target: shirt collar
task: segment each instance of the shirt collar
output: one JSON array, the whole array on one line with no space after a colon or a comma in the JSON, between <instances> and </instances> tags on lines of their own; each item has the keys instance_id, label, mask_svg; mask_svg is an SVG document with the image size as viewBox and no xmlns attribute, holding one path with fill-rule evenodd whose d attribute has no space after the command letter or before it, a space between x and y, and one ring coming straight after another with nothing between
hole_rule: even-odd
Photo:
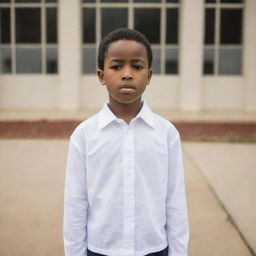
<instances>
[{"instance_id":1,"label":"shirt collar","mask_svg":"<svg viewBox=\"0 0 256 256\"><path fill-rule=\"evenodd\" d=\"M98 120L99 128L101 129L103 128L113 121L118 119L110 109L108 106L108 103L106 102L103 107L98 114ZM136 118L140 118L150 126L153 128L155 128L154 117L152 112L147 104L144 99L143 104L143 105L140 111L137 115Z\"/></svg>"},{"instance_id":2,"label":"shirt collar","mask_svg":"<svg viewBox=\"0 0 256 256\"><path fill-rule=\"evenodd\" d=\"M145 100L143 101L143 105L140 111L137 115L137 117L139 117L150 126L153 128L155 128L155 125L154 118L153 114L151 110L147 104Z\"/></svg>"}]
</instances>

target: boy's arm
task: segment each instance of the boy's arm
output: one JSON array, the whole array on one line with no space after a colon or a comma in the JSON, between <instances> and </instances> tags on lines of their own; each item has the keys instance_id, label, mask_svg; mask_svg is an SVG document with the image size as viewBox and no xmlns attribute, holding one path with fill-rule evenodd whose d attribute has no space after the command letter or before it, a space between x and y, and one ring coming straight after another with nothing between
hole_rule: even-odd
<instances>
[{"instance_id":1,"label":"boy's arm","mask_svg":"<svg viewBox=\"0 0 256 256\"><path fill-rule=\"evenodd\" d=\"M86 168L85 159L85 153L78 147L78 143L71 137L69 143L69 147L68 154L66 172L65 186L64 205L64 213L63 230L64 242L65 256L87 256L87 210L88 206L87 189Z\"/></svg>"},{"instance_id":2,"label":"boy's arm","mask_svg":"<svg viewBox=\"0 0 256 256\"><path fill-rule=\"evenodd\" d=\"M175 130L174 136L172 130L172 137L169 133L168 160L168 186L166 202L166 218L167 216L166 228L168 240L169 251L168 256L188 256L188 247L189 231L186 198L185 194L184 175L183 164L181 146L180 137L178 131Z\"/></svg>"}]
</instances>

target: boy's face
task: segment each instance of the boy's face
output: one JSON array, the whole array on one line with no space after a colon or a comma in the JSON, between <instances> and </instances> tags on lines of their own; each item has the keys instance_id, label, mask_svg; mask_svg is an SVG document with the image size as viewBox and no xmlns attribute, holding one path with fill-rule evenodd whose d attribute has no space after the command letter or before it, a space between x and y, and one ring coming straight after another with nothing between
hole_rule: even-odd
<instances>
[{"instance_id":1,"label":"boy's face","mask_svg":"<svg viewBox=\"0 0 256 256\"><path fill-rule=\"evenodd\" d=\"M147 53L146 49L144 45L136 41L130 40L120 40L110 44L104 60L104 70L98 70L98 76L102 84L106 85L109 95L110 103L115 102L115 103L130 104L138 100L141 100L141 96L150 80L151 79L152 71L149 67Z\"/></svg>"}]
</instances>

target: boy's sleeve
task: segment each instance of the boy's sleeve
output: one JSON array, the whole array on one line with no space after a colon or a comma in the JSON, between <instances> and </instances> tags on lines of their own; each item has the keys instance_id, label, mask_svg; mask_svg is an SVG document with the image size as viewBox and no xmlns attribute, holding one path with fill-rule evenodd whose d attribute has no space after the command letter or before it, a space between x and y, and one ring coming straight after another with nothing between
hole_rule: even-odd
<instances>
[{"instance_id":1,"label":"boy's sleeve","mask_svg":"<svg viewBox=\"0 0 256 256\"><path fill-rule=\"evenodd\" d=\"M182 155L180 138L179 134L177 130L173 133L169 134L168 149L168 185L166 201L166 218L167 216L166 228L168 240L169 251L168 256L188 256L188 247L189 231L186 200L184 179L184 175Z\"/></svg>"},{"instance_id":2,"label":"boy's sleeve","mask_svg":"<svg viewBox=\"0 0 256 256\"><path fill-rule=\"evenodd\" d=\"M63 233L64 242L65 256L87 256L87 210L88 206L87 189L86 169L85 156L85 152L80 146L79 148L78 138L76 139L71 136L69 143L69 147L67 160L66 173L65 183L64 206Z\"/></svg>"}]
</instances>

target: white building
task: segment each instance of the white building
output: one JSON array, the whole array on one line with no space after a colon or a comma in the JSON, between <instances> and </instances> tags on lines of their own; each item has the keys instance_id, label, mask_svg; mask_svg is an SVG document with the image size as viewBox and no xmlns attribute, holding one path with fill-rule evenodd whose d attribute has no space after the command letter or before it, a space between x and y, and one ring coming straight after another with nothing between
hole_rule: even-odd
<instances>
[{"instance_id":1,"label":"white building","mask_svg":"<svg viewBox=\"0 0 256 256\"><path fill-rule=\"evenodd\" d=\"M96 68L96 54L97 46L103 36L108 32L117 27L125 27L134 28L144 33L151 41L155 59L153 64L154 74L150 86L145 93L145 97L151 106L156 109L201 110L256 110L256 0L71 0L0 0L0 109L80 109L93 110L98 109L107 98L107 94L105 88L101 86L95 74Z\"/></svg>"}]
</instances>

